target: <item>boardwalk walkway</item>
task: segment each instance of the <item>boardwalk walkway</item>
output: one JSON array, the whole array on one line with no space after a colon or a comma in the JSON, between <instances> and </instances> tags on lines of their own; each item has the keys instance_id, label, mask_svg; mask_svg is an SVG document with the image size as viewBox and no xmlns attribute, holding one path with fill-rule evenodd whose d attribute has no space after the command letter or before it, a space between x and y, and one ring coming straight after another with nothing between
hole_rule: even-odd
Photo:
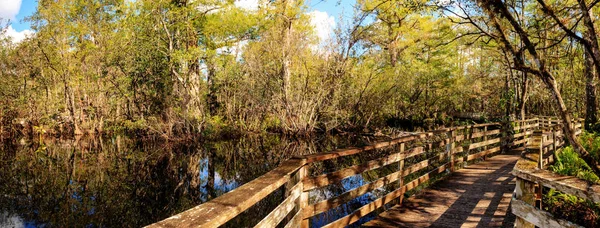
<instances>
[{"instance_id":1,"label":"boardwalk walkway","mask_svg":"<svg viewBox=\"0 0 600 228\"><path fill-rule=\"evenodd\" d=\"M515 187L514 177L510 173L519 157L519 151L513 151L509 154L497 155L485 161L467 167L457 171L447 178L416 195L405 200L402 205L397 205L380 215L375 219L362 225L366 227L512 227L515 219L509 209L512 194Z\"/></svg>"},{"instance_id":2,"label":"boardwalk walkway","mask_svg":"<svg viewBox=\"0 0 600 228\"><path fill-rule=\"evenodd\" d=\"M260 220L255 227L309 227L312 221L325 212L335 210L357 198L368 194L380 197L335 220L322 225L328 227L341 227L352 226L371 216L381 208L401 197L404 191L420 192L404 200L403 204L394 206L362 226L372 227L510 227L516 219L509 208L512 204L517 212L521 209L520 219L527 215L523 210L533 211L530 203L522 200L511 202L516 180L527 182L526 177L513 177L511 174L522 150L514 150L505 154L501 151L504 145L519 147L531 142L538 143L550 156L563 139L561 131L551 128L561 122L555 119L533 118L509 123L489 123L447 128L405 136L357 148L350 148L295 157L284 162L280 166L232 191L207 202L154 224L149 227L217 227L248 217L237 217L243 214L253 216L251 221ZM341 194L327 194L316 202L310 201L311 192L327 186L343 184L344 179L389 166L398 167L394 172ZM322 169L323 164L336 164L340 161L355 160L357 155L369 153L379 149L388 149L395 152L383 157L372 158L359 164ZM268 205L272 210L258 212L262 201L283 188L287 189L282 201L272 201L278 205ZM378 189L401 181L402 187L396 187L381 197ZM430 186L432 178L452 168L451 174ZM464 160L472 164L465 168L454 170ZM531 191L533 184L527 184L518 192ZM401 179L413 174L418 176L406 183ZM501 152L483 162L478 159ZM573 191L586 192L580 188L569 188ZM580 129L582 124L578 123L575 128ZM437 162L441 159L448 162Z\"/></svg>"}]
</instances>

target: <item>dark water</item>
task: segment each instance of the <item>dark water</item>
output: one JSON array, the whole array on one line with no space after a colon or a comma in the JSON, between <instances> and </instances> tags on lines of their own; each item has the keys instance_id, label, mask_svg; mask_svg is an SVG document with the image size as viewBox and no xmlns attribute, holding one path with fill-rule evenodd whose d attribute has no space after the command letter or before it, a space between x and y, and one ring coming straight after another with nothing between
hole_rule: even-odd
<instances>
[{"instance_id":1,"label":"dark water","mask_svg":"<svg viewBox=\"0 0 600 228\"><path fill-rule=\"evenodd\" d=\"M294 155L319 153L350 146L360 146L369 143L369 139L358 137L319 137L307 140L289 139L274 135L262 136L252 136L230 141L178 144L159 142L138 141L132 138L120 137L63 140L49 139L28 141L24 139L0 142L0 227L140 227L163 219L219 196L267 172ZM353 186L364 181L360 178L349 179Z\"/></svg>"}]
</instances>

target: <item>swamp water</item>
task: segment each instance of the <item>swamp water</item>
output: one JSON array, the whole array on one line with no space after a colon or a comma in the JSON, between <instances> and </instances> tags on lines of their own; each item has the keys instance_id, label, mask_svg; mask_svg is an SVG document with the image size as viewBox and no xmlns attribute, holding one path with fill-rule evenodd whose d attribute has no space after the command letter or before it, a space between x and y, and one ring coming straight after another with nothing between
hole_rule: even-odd
<instances>
[{"instance_id":1,"label":"swamp water","mask_svg":"<svg viewBox=\"0 0 600 228\"><path fill-rule=\"evenodd\" d=\"M246 137L228 141L179 144L136 140L120 136L101 138L64 140L48 139L38 141L16 140L0 142L0 227L138 227L150 224L186 210L230 191L269 171L294 155L311 154L330 151L340 148L365 145L373 141L362 137L320 137L308 140L287 139L276 135ZM281 197L275 194L229 223L229 227L246 227L255 224L260 214L277 205ZM363 179L359 174L337 186L317 193L315 197L337 194L363 184ZM350 202L361 205L371 200L369 194ZM320 225L317 219L312 225Z\"/></svg>"}]
</instances>

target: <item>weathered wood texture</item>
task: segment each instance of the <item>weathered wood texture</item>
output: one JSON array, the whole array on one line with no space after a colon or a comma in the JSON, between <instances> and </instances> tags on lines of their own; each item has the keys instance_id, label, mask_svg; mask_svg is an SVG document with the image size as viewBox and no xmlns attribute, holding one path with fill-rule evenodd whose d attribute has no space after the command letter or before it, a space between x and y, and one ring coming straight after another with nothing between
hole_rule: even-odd
<instances>
[{"instance_id":1,"label":"weathered wood texture","mask_svg":"<svg viewBox=\"0 0 600 228\"><path fill-rule=\"evenodd\" d=\"M516 215L519 220L523 220L530 224L521 224L517 223L514 227L556 227L579 228L583 227L578 225L562 219L557 219L551 214L547 212L540 210L529 204L515 198L513 198L511 202L512 213Z\"/></svg>"},{"instance_id":2,"label":"weathered wood texture","mask_svg":"<svg viewBox=\"0 0 600 228\"><path fill-rule=\"evenodd\" d=\"M516 169L512 173L521 179L540 184L546 187L558 190L558 191L579 197L596 203L600 203L600 185L596 184L592 184L576 177L560 175L546 170L538 170L528 171Z\"/></svg>"},{"instance_id":3,"label":"weathered wood texture","mask_svg":"<svg viewBox=\"0 0 600 228\"><path fill-rule=\"evenodd\" d=\"M529 142L529 138L538 127L559 123L535 118L530 120L512 122L512 127L498 123L482 124L449 128L411 135L363 147L338 150L328 153L300 156L283 163L280 167L234 190L208 202L149 226L150 227L217 227L224 224L285 185L285 194L280 204L258 223L255 227L308 227L312 217L343 205L356 198L384 187L394 186L389 193L326 225L326 227L341 227L355 223L366 215L391 202L401 202L405 193L428 185L434 177L459 170L457 175L481 175L483 181L486 172L496 173L494 165L501 165L497 159L508 161L508 157L499 156L496 160L492 159L487 163L479 163L487 168L479 174L470 173L480 166L470 166L466 169L460 169L468 161L478 161L501 151L504 146L518 146ZM339 195L330 197L309 205L308 200L310 192L329 185L342 183L344 179L383 168L390 167L395 170L390 174L378 177L369 183L350 189ZM378 149L393 148L392 146L401 147L398 151L389 155L359 164L325 173L309 175L308 170L314 163L358 154ZM473 187L478 186L485 190L487 185L498 180L486 179L487 183L478 180L470 183L467 178L460 181L466 182L465 190L473 191ZM544 139L553 138L552 143L541 142L539 148L552 151L562 144L554 135L544 135ZM552 157L541 154L542 161L549 162ZM506 199L503 193L498 196L501 201ZM479 219L486 223L494 219ZM506 133L500 129L510 129ZM498 177L504 181L506 177Z\"/></svg>"},{"instance_id":4,"label":"weathered wood texture","mask_svg":"<svg viewBox=\"0 0 600 228\"><path fill-rule=\"evenodd\" d=\"M510 219L506 220L511 196L514 189L514 178L509 174L518 158L518 155L497 155L487 160L456 171L448 177L412 197L405 199L401 205L396 205L389 210L381 214L375 219L362 225L366 227L491 227L510 226L512 223Z\"/></svg>"},{"instance_id":5,"label":"weathered wood texture","mask_svg":"<svg viewBox=\"0 0 600 228\"><path fill-rule=\"evenodd\" d=\"M574 195L592 201L596 203L600 203L600 185L592 184L578 178L560 175L551 172L543 169L553 161L553 153L564 144L564 136L560 127L560 121L539 119L540 129L534 131L526 147L526 151L518 161L512 173L517 177L517 182L513 199L512 200L512 213L517 216L515 227L580 227L580 226L565 220L555 218L553 215L541 209L541 203L536 203L537 199L536 194L539 195L542 191L542 187L552 188L567 194ZM576 135L580 133L581 123L575 123L576 131Z\"/></svg>"},{"instance_id":6,"label":"weathered wood texture","mask_svg":"<svg viewBox=\"0 0 600 228\"><path fill-rule=\"evenodd\" d=\"M224 224L228 221L249 208L288 182L296 171L306 164L306 161L302 159L292 159L285 162L279 167L256 179L226 194L200 205L161 221L150 225L147 227L217 227Z\"/></svg>"}]
</instances>

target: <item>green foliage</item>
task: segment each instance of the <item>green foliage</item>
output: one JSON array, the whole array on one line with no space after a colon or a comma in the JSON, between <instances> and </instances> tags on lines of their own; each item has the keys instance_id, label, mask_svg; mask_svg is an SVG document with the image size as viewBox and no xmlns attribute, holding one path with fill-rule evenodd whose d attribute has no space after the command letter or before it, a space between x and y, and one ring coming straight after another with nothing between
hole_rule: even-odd
<instances>
[{"instance_id":1,"label":"green foliage","mask_svg":"<svg viewBox=\"0 0 600 228\"><path fill-rule=\"evenodd\" d=\"M600 222L600 205L588 200L585 200L576 196L562 193L550 188L545 195L543 200L544 210L549 212L559 218L567 220L586 227L597 227Z\"/></svg>"},{"instance_id":2,"label":"green foliage","mask_svg":"<svg viewBox=\"0 0 600 228\"><path fill-rule=\"evenodd\" d=\"M61 133L127 132L132 131L169 136L223 132L220 127L245 131L271 131L297 133L336 129L375 129L405 121L433 127L453 121L452 114L458 112L484 112L490 117L503 116L508 112L515 112L517 100L522 99L519 74L513 70L493 39L483 43L467 39L456 39L470 32L468 26L456 26L456 18L441 14L429 5L428 1L397 1L363 0L357 1L354 21L339 21L332 39L322 40L316 35L310 6L304 1L261 1L257 9L241 9L231 1L200 0L196 1L147 0L129 1L102 1L59 0L40 2L37 11L28 19L36 35L19 43L13 43L4 36L6 25L0 24L0 67L7 70L0 71L0 109L13 118L26 118ZM568 108L581 113L583 91L579 86L584 68L581 50L559 42L552 50L570 57L549 60L548 64L555 66ZM542 113L551 111L550 97L538 81L530 80L529 111ZM536 8L528 5L526 10L536 13ZM541 22L527 18L532 24Z\"/></svg>"},{"instance_id":3,"label":"green foliage","mask_svg":"<svg viewBox=\"0 0 600 228\"><path fill-rule=\"evenodd\" d=\"M592 133L585 131L579 136L579 139L584 148L591 154L594 159L599 160L600 160L600 136L596 133Z\"/></svg>"},{"instance_id":4,"label":"green foliage","mask_svg":"<svg viewBox=\"0 0 600 228\"><path fill-rule=\"evenodd\" d=\"M573 149L571 146L570 146L563 149L556 153L556 160L555 164L551 165L550 169L554 172L563 175L575 176L582 179L592 182L596 183L600 180L597 175L595 175L588 165L585 163Z\"/></svg>"}]
</instances>

